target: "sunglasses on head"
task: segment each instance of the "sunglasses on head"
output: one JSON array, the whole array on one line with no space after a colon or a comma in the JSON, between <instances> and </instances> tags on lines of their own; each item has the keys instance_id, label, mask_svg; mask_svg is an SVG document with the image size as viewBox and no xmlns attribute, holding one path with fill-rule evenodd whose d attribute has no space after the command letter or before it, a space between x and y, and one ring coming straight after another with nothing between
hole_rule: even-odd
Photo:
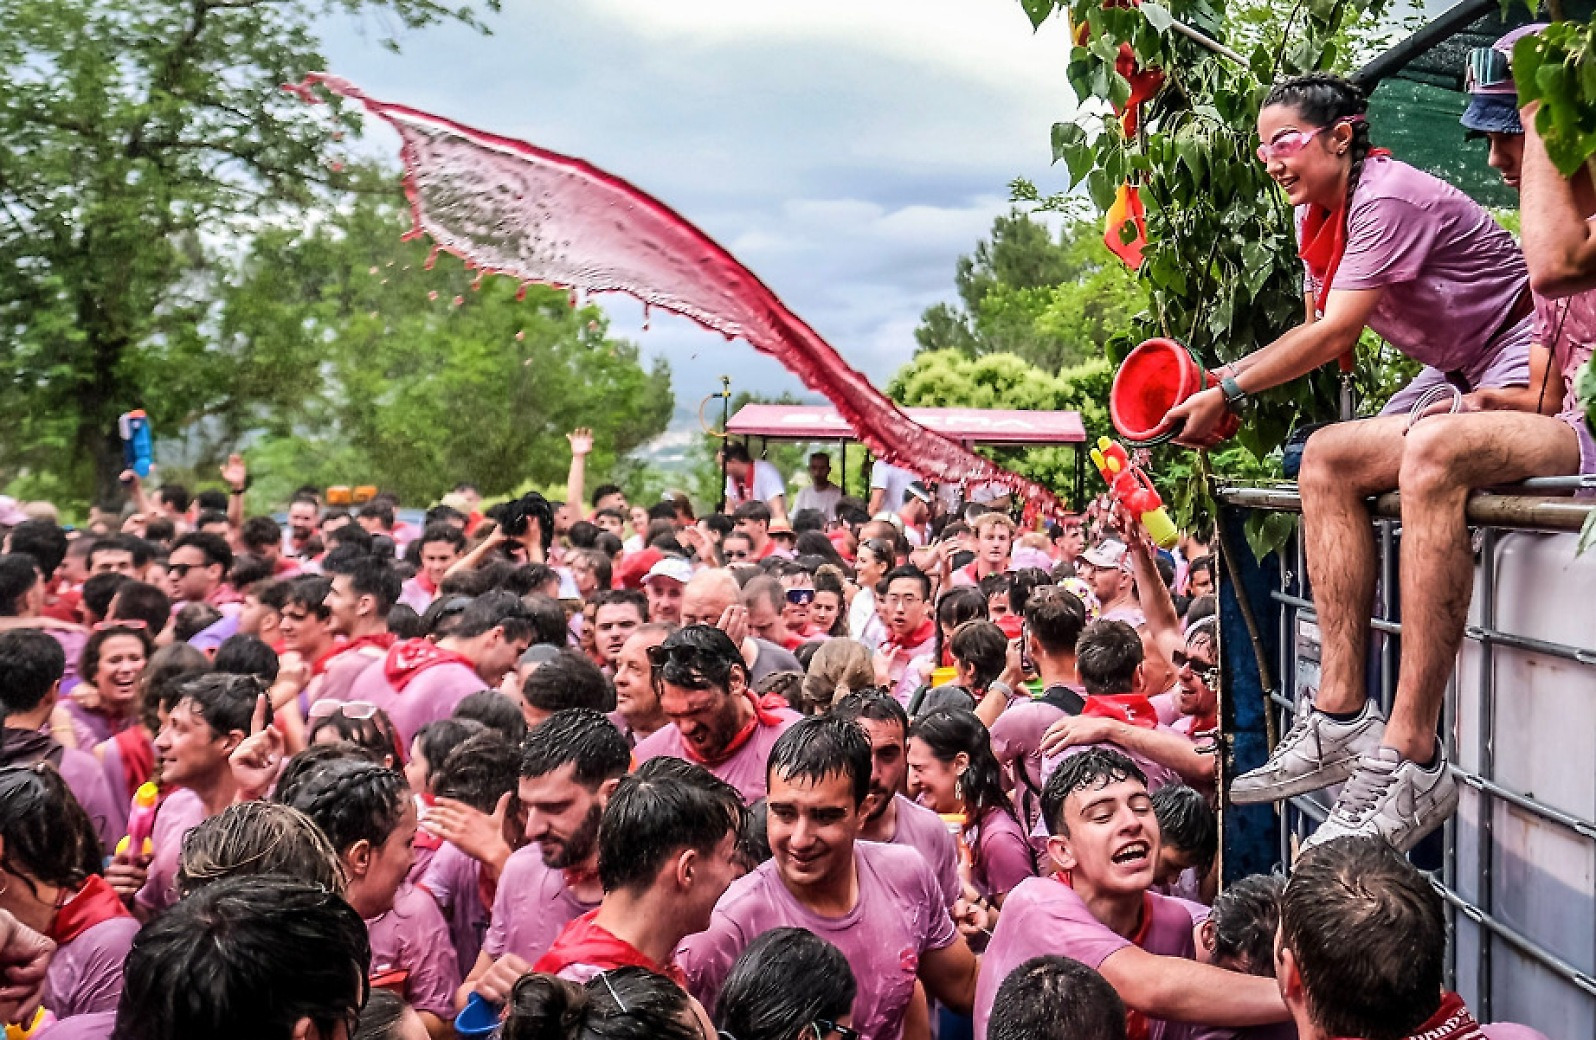
<instances>
[{"instance_id":1,"label":"sunglasses on head","mask_svg":"<svg viewBox=\"0 0 1596 1040\"><path fill-rule=\"evenodd\" d=\"M322 699L311 704L308 713L309 720L317 720L339 715L354 721L363 721L373 718L378 709L375 704L363 701L341 702L329 699Z\"/></svg>"},{"instance_id":2,"label":"sunglasses on head","mask_svg":"<svg viewBox=\"0 0 1596 1040\"><path fill-rule=\"evenodd\" d=\"M1327 130L1333 130L1343 124L1353 125L1365 122L1363 116L1351 116L1337 120L1328 126L1315 128L1307 131L1291 131L1280 135L1268 142L1260 143L1256 152L1259 162L1266 164L1276 160L1289 159L1301 153L1314 138Z\"/></svg>"},{"instance_id":3,"label":"sunglasses on head","mask_svg":"<svg viewBox=\"0 0 1596 1040\"><path fill-rule=\"evenodd\" d=\"M1212 662L1193 657L1182 651L1177 651L1171 654L1171 661L1178 671L1189 667L1193 672L1207 687L1214 688L1221 680L1221 670L1219 666Z\"/></svg>"},{"instance_id":4,"label":"sunglasses on head","mask_svg":"<svg viewBox=\"0 0 1596 1040\"><path fill-rule=\"evenodd\" d=\"M97 632L124 629L143 631L148 629L147 623L140 619L114 619L98 623L93 626L93 631Z\"/></svg>"},{"instance_id":5,"label":"sunglasses on head","mask_svg":"<svg viewBox=\"0 0 1596 1040\"><path fill-rule=\"evenodd\" d=\"M816 589L786 589L786 599L789 604L803 606L810 604L815 599Z\"/></svg>"},{"instance_id":6,"label":"sunglasses on head","mask_svg":"<svg viewBox=\"0 0 1596 1040\"><path fill-rule=\"evenodd\" d=\"M1466 93L1473 93L1483 89L1503 86L1512 80L1509 54L1490 46L1473 48L1467 55L1464 80Z\"/></svg>"}]
</instances>

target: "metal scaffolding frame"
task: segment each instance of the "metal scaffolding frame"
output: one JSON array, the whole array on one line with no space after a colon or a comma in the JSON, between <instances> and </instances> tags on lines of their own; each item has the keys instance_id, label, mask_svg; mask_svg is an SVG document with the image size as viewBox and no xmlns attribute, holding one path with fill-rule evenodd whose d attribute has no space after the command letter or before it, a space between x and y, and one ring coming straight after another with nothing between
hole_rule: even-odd
<instances>
[{"instance_id":1,"label":"metal scaffolding frame","mask_svg":"<svg viewBox=\"0 0 1596 1040\"><path fill-rule=\"evenodd\" d=\"M1513 501L1514 496L1484 495L1470 501L1469 520L1477 525L1479 623L1467 626L1464 638L1479 647L1477 772L1459 767L1454 725L1461 678L1455 674L1449 687L1441 726L1453 775L1479 797L1477 871L1471 871L1479 895L1473 903L1462 892L1456 819L1448 821L1443 832L1444 855L1441 869L1429 877L1449 908L1449 983L1455 985L1460 977L1456 936L1461 918L1481 929L1473 978L1479 990L1470 1002L1482 1022L1492 1020L1492 962L1497 939L1569 985L1573 999L1587 999L1596 1010L1596 976L1506 923L1493 913L1495 811L1499 802L1532 815L1596 846L1596 820L1582 818L1499 783L1496 777L1496 647L1505 647L1559 658L1585 666L1596 681L1596 648L1566 645L1496 628L1497 544L1502 530L1575 530L1590 506L1565 499L1555 502ZM1396 686L1402 626L1397 568L1400 537L1399 503L1393 494L1375 502L1379 568L1372 625L1379 703L1389 713ZM1281 583L1269 595L1280 606L1278 672L1280 689L1294 693L1298 619L1316 620L1299 529L1282 556ZM1280 812L1279 849L1281 864L1292 862L1293 838L1302 839L1328 814L1330 803L1323 791L1289 800ZM1294 488L1221 487L1217 495L1228 504L1274 511L1301 511ZM1289 728L1297 706L1291 696L1270 693L1281 734ZM1500 526L1483 526L1486 517Z\"/></svg>"}]
</instances>

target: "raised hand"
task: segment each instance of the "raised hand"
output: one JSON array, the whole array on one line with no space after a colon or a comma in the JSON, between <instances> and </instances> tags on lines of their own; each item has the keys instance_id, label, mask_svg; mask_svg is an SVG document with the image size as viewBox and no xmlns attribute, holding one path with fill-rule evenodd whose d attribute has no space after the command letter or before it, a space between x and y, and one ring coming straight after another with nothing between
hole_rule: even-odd
<instances>
[{"instance_id":1,"label":"raised hand","mask_svg":"<svg viewBox=\"0 0 1596 1040\"><path fill-rule=\"evenodd\" d=\"M234 452L220 468L220 473L223 480L233 491L242 491L247 481L247 468L241 455Z\"/></svg>"},{"instance_id":2,"label":"raised hand","mask_svg":"<svg viewBox=\"0 0 1596 1040\"><path fill-rule=\"evenodd\" d=\"M589 428L577 428L566 435L571 448L572 456L587 456L593 451L594 443L593 431Z\"/></svg>"},{"instance_id":3,"label":"raised hand","mask_svg":"<svg viewBox=\"0 0 1596 1040\"><path fill-rule=\"evenodd\" d=\"M267 699L264 694L258 697L249 734L230 755L229 764L236 784L240 801L262 798L277 778L284 755L285 741L281 733L267 722Z\"/></svg>"}]
</instances>

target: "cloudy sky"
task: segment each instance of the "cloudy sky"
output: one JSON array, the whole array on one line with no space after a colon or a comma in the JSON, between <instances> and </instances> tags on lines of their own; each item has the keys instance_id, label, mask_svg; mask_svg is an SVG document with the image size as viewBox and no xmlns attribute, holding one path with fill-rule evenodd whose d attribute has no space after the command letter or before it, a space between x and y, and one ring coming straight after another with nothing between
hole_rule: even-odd
<instances>
[{"instance_id":1,"label":"cloudy sky","mask_svg":"<svg viewBox=\"0 0 1596 1040\"><path fill-rule=\"evenodd\" d=\"M378 46L391 27L376 21L331 23L325 36L330 68L377 96L589 160L662 199L731 250L854 364L880 384L914 352L913 329L924 307L952 296L953 267L1007 207L1007 183L1018 174L1058 187L1049 162L1048 127L1074 109L1065 74L1067 43L1061 23L1034 33L1016 0L506 0L488 38L454 26L401 35L401 55ZM640 305L605 297L618 331L671 362L679 405L693 406L729 372L737 390L803 390L778 364L681 319L658 315L643 333ZM376 143L398 140L373 122Z\"/></svg>"}]
</instances>

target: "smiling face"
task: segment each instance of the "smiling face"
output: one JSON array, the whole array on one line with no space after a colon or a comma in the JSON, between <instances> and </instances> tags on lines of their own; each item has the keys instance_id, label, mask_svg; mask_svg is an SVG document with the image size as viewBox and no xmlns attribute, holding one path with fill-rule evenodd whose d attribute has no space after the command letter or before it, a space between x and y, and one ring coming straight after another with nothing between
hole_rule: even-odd
<instances>
[{"instance_id":1,"label":"smiling face","mask_svg":"<svg viewBox=\"0 0 1596 1040\"><path fill-rule=\"evenodd\" d=\"M777 867L787 888L797 896L810 889L824 889L851 870L854 844L863 820L862 807L854 802L852 779L841 773L826 774L818 783L807 779L783 777L778 770L770 774L767 801L767 836Z\"/></svg>"},{"instance_id":2,"label":"smiling face","mask_svg":"<svg viewBox=\"0 0 1596 1040\"><path fill-rule=\"evenodd\" d=\"M951 762L945 762L936 757L925 742L917 738L908 740L907 753L908 774L907 781L909 794L921 804L939 813L955 813L963 811L963 803L957 792L959 778L968 766L968 758L962 753Z\"/></svg>"},{"instance_id":3,"label":"smiling face","mask_svg":"<svg viewBox=\"0 0 1596 1040\"><path fill-rule=\"evenodd\" d=\"M285 605L280 613L279 630L282 636L284 649L298 652L308 657L316 655L331 641L332 635L329 619L302 603L290 602Z\"/></svg>"},{"instance_id":4,"label":"smiling face","mask_svg":"<svg viewBox=\"0 0 1596 1040\"><path fill-rule=\"evenodd\" d=\"M1211 637L1204 629L1193 634L1186 646L1186 662L1177 673L1177 703L1182 715L1202 717L1212 715L1217 707L1217 693L1207 685L1201 676L1216 667L1215 650Z\"/></svg>"},{"instance_id":5,"label":"smiling face","mask_svg":"<svg viewBox=\"0 0 1596 1040\"><path fill-rule=\"evenodd\" d=\"M130 711L136 698L137 682L147 663L144 643L134 635L110 635L101 645L97 668L93 681L102 703L110 714L123 715Z\"/></svg>"},{"instance_id":6,"label":"smiling face","mask_svg":"<svg viewBox=\"0 0 1596 1040\"><path fill-rule=\"evenodd\" d=\"M1159 829L1145 785L1131 778L1072 792L1062 806L1064 830L1048 840L1049 851L1061 869L1071 872L1073 887L1084 895L1102 895L1107 897L1141 895L1153 883L1161 846Z\"/></svg>"},{"instance_id":7,"label":"smiling face","mask_svg":"<svg viewBox=\"0 0 1596 1040\"><path fill-rule=\"evenodd\" d=\"M1314 135L1301 150L1290 156L1273 155L1265 164L1266 171L1285 192L1291 205L1315 204L1333 208L1343 200L1350 161L1348 150L1353 133L1351 126L1345 123L1326 128L1310 123L1294 106L1276 104L1264 108L1260 113L1257 126L1260 142L1273 147L1289 146L1293 134Z\"/></svg>"},{"instance_id":8,"label":"smiling face","mask_svg":"<svg viewBox=\"0 0 1596 1040\"><path fill-rule=\"evenodd\" d=\"M811 621L811 610L814 597L814 584L813 577L806 573L784 575L780 580L785 592L797 592L797 596L788 595L783 606L782 615L788 629L793 632L803 632Z\"/></svg>"},{"instance_id":9,"label":"smiling face","mask_svg":"<svg viewBox=\"0 0 1596 1040\"><path fill-rule=\"evenodd\" d=\"M161 767L162 783L187 786L206 781L220 770L228 768L228 758L243 734L218 734L204 718L197 704L189 698L178 702L165 718L153 744Z\"/></svg>"}]
</instances>

